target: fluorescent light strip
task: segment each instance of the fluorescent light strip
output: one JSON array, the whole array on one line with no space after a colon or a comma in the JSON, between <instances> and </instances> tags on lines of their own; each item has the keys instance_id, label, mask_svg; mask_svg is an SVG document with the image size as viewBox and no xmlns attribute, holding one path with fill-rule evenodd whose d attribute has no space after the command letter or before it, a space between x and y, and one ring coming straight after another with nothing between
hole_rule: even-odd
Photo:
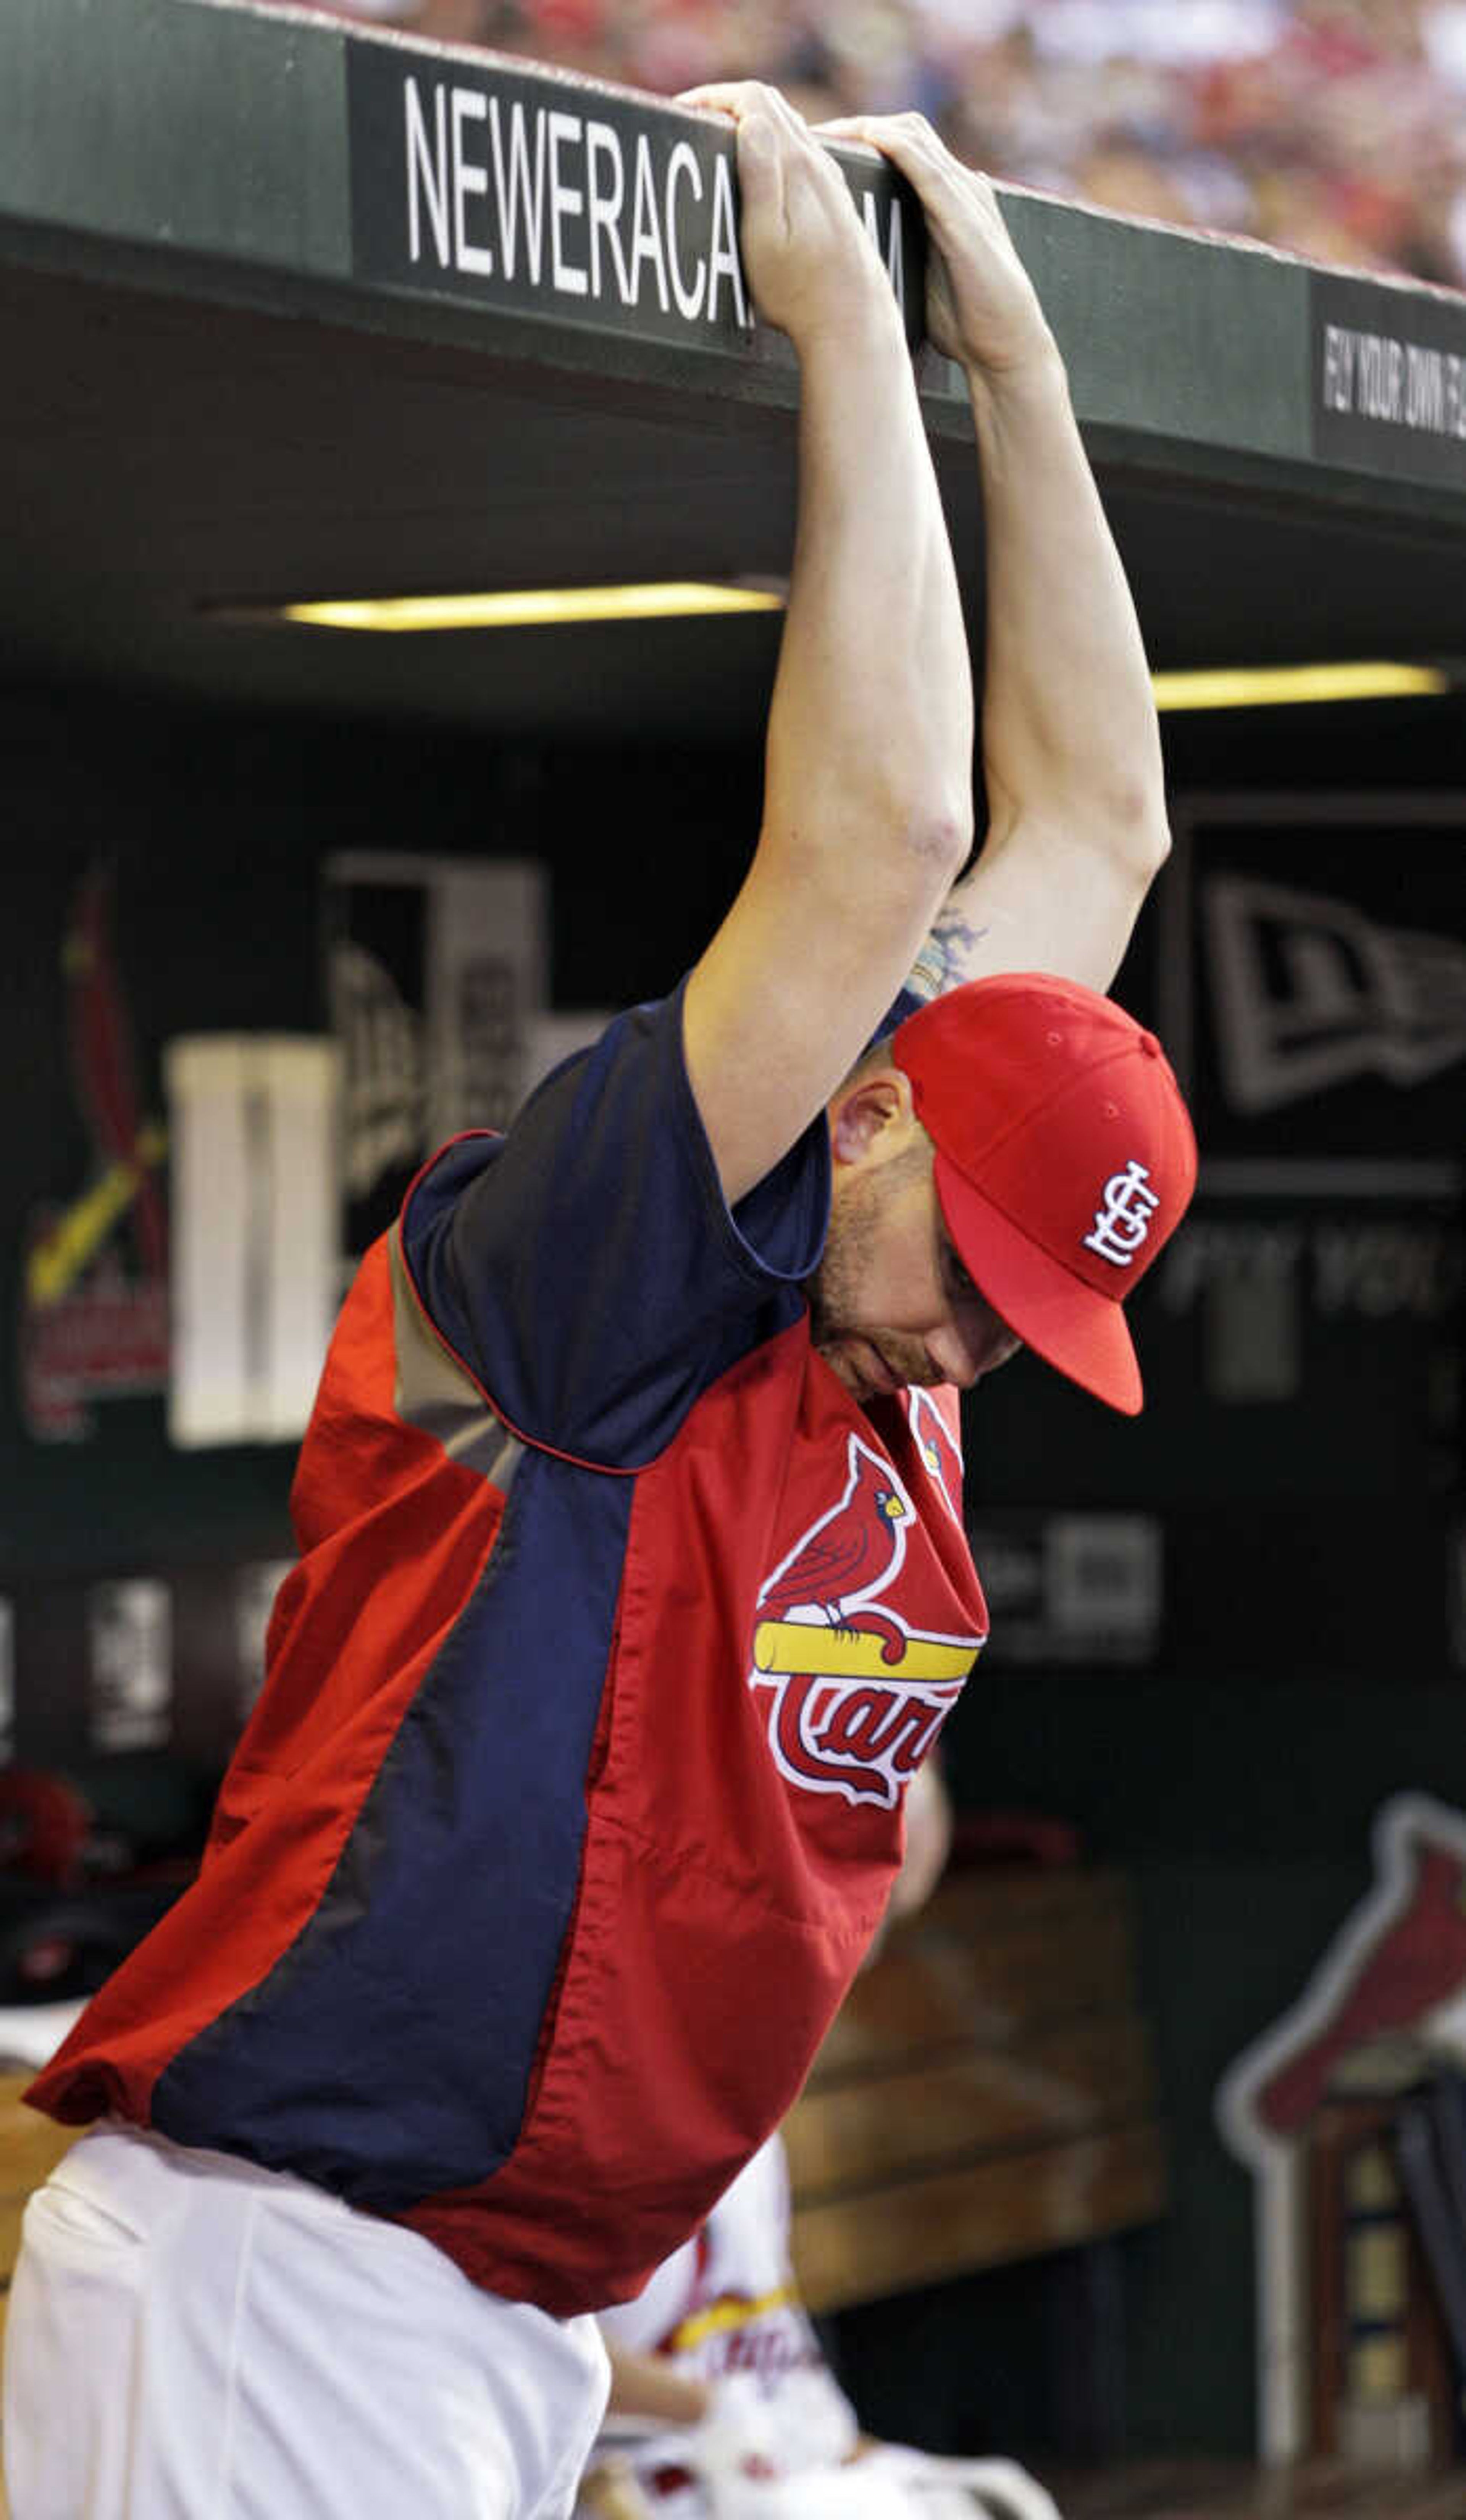
<instances>
[{"instance_id":1,"label":"fluorescent light strip","mask_svg":"<svg viewBox=\"0 0 1466 2520\"><path fill-rule=\"evenodd\" d=\"M381 633L437 632L774 611L785 606L787 590L778 580L673 582L301 602L278 607L278 617L297 624L339 630ZM1438 668L1376 660L1269 668L1234 668L1156 673L1151 678L1158 710L1182 711L1443 695L1453 687L1449 675Z\"/></svg>"},{"instance_id":2,"label":"fluorescent light strip","mask_svg":"<svg viewBox=\"0 0 1466 2520\"><path fill-rule=\"evenodd\" d=\"M1153 674L1152 683L1158 710L1194 710L1443 695L1452 687L1448 675L1437 668L1377 661L1362 661L1275 668L1237 668Z\"/></svg>"},{"instance_id":3,"label":"fluorescent light strip","mask_svg":"<svg viewBox=\"0 0 1466 2520\"><path fill-rule=\"evenodd\" d=\"M628 585L297 603L280 608L283 617L292 622L334 629L375 632L445 631L780 610L784 595L761 585L722 582L668 582Z\"/></svg>"}]
</instances>

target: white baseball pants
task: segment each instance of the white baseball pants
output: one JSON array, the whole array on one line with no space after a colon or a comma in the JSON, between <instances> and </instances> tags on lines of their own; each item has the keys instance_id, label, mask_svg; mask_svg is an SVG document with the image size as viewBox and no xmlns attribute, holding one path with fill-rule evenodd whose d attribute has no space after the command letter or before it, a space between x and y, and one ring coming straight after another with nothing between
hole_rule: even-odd
<instances>
[{"instance_id":1,"label":"white baseball pants","mask_svg":"<svg viewBox=\"0 0 1466 2520\"><path fill-rule=\"evenodd\" d=\"M483 2294L419 2234L361 2215L313 2185L215 2153L181 2149L151 2134L106 2125L79 2140L28 2205L6 2339L4 2455L14 2520L563 2520L603 2413L607 2362L593 2318L560 2322L535 2309Z\"/></svg>"}]
</instances>

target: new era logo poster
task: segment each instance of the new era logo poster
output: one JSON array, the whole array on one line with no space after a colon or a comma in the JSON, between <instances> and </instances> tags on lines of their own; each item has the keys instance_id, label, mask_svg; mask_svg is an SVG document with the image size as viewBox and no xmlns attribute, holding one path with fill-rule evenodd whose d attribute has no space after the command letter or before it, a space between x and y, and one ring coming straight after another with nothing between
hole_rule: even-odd
<instances>
[{"instance_id":1,"label":"new era logo poster","mask_svg":"<svg viewBox=\"0 0 1466 2520\"><path fill-rule=\"evenodd\" d=\"M1191 1102L1205 1162L1214 1168L1234 1159L1397 1169L1402 1162L1458 1164L1466 1069L1466 909L1458 878L1466 797L1306 796L1181 801L1176 814L1178 848L1162 906L1162 1029Z\"/></svg>"},{"instance_id":2,"label":"new era logo poster","mask_svg":"<svg viewBox=\"0 0 1466 2520\"><path fill-rule=\"evenodd\" d=\"M546 999L546 886L543 869L529 861L468 861L353 852L327 861L325 910L328 998L342 1067L341 1161L346 1253L355 1258L393 1221L410 1182L427 1155L463 1129L506 1127L522 1100L534 1059L534 1030Z\"/></svg>"}]
</instances>

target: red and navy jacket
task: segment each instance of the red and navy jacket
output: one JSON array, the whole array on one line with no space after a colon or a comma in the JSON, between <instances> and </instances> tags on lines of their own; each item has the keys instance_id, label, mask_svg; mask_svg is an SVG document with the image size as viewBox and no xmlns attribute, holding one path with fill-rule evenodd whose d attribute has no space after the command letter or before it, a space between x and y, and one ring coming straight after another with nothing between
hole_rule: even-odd
<instances>
[{"instance_id":1,"label":"red and navy jacket","mask_svg":"<svg viewBox=\"0 0 1466 2520\"><path fill-rule=\"evenodd\" d=\"M986 1631L985 1609L961 1526L955 1393L912 1392L860 1409L811 1347L802 1284L819 1259L829 1205L825 1120L730 1214L682 1065L680 996L628 1013L540 1088L506 1137L455 1141L419 1175L396 1226L365 1257L335 1332L292 1495L300 1553L271 1619L264 1691L224 1781L201 1875L91 2004L30 2096L68 2122L107 2112L299 2176L427 2235L481 2285L562 2316L627 2297L689 2232L788 2108L879 1919L901 1850L903 1785L935 1740Z\"/></svg>"}]
</instances>

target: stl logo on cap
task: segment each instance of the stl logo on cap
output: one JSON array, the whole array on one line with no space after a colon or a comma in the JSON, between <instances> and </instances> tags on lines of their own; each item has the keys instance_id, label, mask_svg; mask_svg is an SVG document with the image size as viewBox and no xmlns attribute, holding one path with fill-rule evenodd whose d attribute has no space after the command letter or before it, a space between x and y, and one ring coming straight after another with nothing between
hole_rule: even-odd
<instances>
[{"instance_id":1,"label":"stl logo on cap","mask_svg":"<svg viewBox=\"0 0 1466 2520\"><path fill-rule=\"evenodd\" d=\"M1134 1157L1121 1171L1111 1175L1102 1192L1103 1207L1095 1210L1094 1230L1082 1238L1083 1245L1119 1269L1129 1267L1148 1237L1152 1216L1160 1204L1160 1193L1149 1188L1149 1168Z\"/></svg>"}]
</instances>

